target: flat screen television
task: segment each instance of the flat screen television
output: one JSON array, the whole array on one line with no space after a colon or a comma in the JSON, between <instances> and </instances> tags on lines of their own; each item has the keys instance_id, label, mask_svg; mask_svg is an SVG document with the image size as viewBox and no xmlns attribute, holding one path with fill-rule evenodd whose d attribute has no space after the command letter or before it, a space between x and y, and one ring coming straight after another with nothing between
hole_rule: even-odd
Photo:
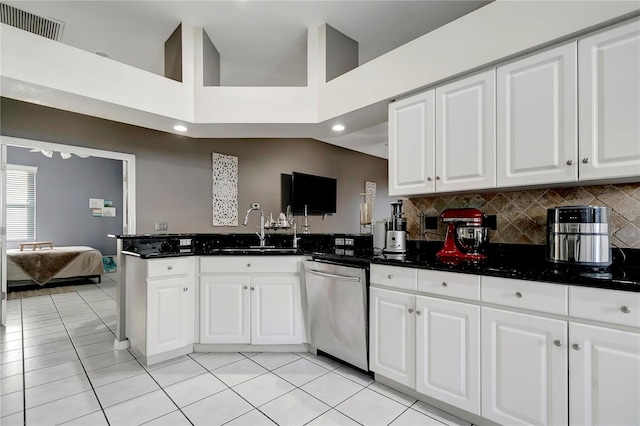
<instances>
[{"instance_id":1,"label":"flat screen television","mask_svg":"<svg viewBox=\"0 0 640 426\"><path fill-rule=\"evenodd\" d=\"M296 214L303 214L306 204L308 215L320 215L336 213L337 209L337 180L333 178L324 177L301 173L293 171L291 181L291 197L290 202L292 210Z\"/></svg>"}]
</instances>

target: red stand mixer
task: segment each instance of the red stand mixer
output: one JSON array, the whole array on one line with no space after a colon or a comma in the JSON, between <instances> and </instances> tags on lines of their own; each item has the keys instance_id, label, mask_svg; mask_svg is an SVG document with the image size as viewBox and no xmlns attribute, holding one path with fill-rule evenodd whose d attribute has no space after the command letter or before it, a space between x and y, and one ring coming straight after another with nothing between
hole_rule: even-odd
<instances>
[{"instance_id":1,"label":"red stand mixer","mask_svg":"<svg viewBox=\"0 0 640 426\"><path fill-rule=\"evenodd\" d=\"M443 248L436 255L442 259L451 259L477 261L486 259L487 257L484 250L489 241L489 230L496 229L496 215L486 215L480 210L473 208L457 208L455 209L447 209L442 212L441 219L447 226L445 240Z\"/></svg>"}]
</instances>

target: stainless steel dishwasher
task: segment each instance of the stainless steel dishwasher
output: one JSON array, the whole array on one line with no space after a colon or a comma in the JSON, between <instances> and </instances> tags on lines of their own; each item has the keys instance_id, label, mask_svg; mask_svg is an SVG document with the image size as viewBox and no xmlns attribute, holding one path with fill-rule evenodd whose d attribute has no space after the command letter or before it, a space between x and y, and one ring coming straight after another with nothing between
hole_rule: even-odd
<instances>
[{"instance_id":1,"label":"stainless steel dishwasher","mask_svg":"<svg viewBox=\"0 0 640 426\"><path fill-rule=\"evenodd\" d=\"M330 261L314 260L304 262L304 270L307 307L307 317L310 345L314 348L368 372L368 265L347 265Z\"/></svg>"}]
</instances>

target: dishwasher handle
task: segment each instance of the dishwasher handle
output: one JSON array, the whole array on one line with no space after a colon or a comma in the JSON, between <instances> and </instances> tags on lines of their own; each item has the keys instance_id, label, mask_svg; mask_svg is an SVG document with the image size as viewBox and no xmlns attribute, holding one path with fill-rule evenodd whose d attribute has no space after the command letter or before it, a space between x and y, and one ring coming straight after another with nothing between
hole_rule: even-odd
<instances>
[{"instance_id":1,"label":"dishwasher handle","mask_svg":"<svg viewBox=\"0 0 640 426\"><path fill-rule=\"evenodd\" d=\"M304 268L305 272L309 272L309 273L325 277L333 278L339 280L346 281L359 282L362 280L358 277L352 277L332 274L312 269Z\"/></svg>"}]
</instances>

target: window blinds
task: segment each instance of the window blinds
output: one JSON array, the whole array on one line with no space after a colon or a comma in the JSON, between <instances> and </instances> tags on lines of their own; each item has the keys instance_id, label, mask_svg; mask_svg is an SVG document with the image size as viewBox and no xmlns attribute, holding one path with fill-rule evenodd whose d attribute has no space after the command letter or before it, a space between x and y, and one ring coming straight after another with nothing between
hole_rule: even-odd
<instances>
[{"instance_id":1,"label":"window blinds","mask_svg":"<svg viewBox=\"0 0 640 426\"><path fill-rule=\"evenodd\" d=\"M7 165L6 176L6 223L7 241L35 241L35 176L37 171L37 167L13 165Z\"/></svg>"}]
</instances>

